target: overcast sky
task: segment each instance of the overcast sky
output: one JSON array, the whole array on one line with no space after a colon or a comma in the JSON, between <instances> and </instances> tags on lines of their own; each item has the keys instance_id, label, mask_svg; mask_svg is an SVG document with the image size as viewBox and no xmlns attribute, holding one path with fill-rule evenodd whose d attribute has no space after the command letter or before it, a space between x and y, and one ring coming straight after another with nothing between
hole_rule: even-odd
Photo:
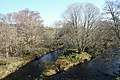
<instances>
[{"instance_id":1,"label":"overcast sky","mask_svg":"<svg viewBox=\"0 0 120 80\"><path fill-rule=\"evenodd\" d=\"M16 12L22 10L26 8L29 8L30 10L34 10L39 12L41 16L44 21L44 23L46 26L50 26L52 24L56 21L61 19L61 15L63 11L67 9L67 6L73 3L79 2L81 3L85 3L89 2L92 3L102 10L105 0L1 0L0 3L0 13L6 14L7 13Z\"/></svg>"}]
</instances>

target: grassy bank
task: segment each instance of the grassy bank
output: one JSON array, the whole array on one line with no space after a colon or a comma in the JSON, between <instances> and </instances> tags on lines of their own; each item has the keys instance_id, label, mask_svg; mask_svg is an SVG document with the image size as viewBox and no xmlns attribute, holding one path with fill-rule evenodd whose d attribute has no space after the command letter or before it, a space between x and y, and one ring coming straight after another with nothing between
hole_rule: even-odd
<instances>
[{"instance_id":1,"label":"grassy bank","mask_svg":"<svg viewBox=\"0 0 120 80\"><path fill-rule=\"evenodd\" d=\"M69 50L65 51L64 51L60 57L54 62L45 62L43 66L45 67L45 70L43 72L43 76L48 76L61 72L66 71L71 68L80 63L84 63L92 59L90 58L92 57L89 53L83 52L82 52L78 54L77 55L77 51L72 49Z\"/></svg>"},{"instance_id":2,"label":"grassy bank","mask_svg":"<svg viewBox=\"0 0 120 80\"><path fill-rule=\"evenodd\" d=\"M0 62L3 62L2 66L1 64L0 67L0 79L1 79L12 73L17 70L21 67L28 63L29 62L35 58L30 56L28 57L22 58L16 57L2 58L1 57Z\"/></svg>"},{"instance_id":3,"label":"grassy bank","mask_svg":"<svg viewBox=\"0 0 120 80\"><path fill-rule=\"evenodd\" d=\"M35 54L25 53L24 52L24 56L22 58L18 57L11 57L5 58L7 57L1 57L0 60L0 79L1 79L14 72L20 68L21 67L25 65L31 61L34 61L32 60L37 59L42 56L46 54L51 51L53 51L53 49L50 50L49 48L40 48L38 49L33 52Z\"/></svg>"}]
</instances>

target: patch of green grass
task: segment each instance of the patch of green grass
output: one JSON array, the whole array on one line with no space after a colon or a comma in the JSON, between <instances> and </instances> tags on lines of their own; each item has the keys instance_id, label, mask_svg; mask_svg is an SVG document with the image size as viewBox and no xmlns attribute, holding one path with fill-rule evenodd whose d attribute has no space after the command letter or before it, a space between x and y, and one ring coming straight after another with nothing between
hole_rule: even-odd
<instances>
[{"instance_id":1,"label":"patch of green grass","mask_svg":"<svg viewBox=\"0 0 120 80\"><path fill-rule=\"evenodd\" d=\"M5 61L0 61L0 66L5 65L8 63Z\"/></svg>"}]
</instances>

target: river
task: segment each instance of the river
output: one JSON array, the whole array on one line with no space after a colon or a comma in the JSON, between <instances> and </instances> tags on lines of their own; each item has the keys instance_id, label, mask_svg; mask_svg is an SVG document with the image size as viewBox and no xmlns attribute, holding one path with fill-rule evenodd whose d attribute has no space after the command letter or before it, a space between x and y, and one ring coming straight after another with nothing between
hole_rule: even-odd
<instances>
[{"instance_id":1,"label":"river","mask_svg":"<svg viewBox=\"0 0 120 80\"><path fill-rule=\"evenodd\" d=\"M40 59L32 61L33 62L30 62L13 73L12 73L3 79L1 80L35 80L36 78L40 80L114 80L118 77L120 76L120 49L119 49L112 51L113 50L106 52L106 53L99 56L95 58L89 62L88 62L84 64L80 64L75 66L71 69L65 72L60 73L49 77L42 77L39 75L43 72L44 68L41 66L44 61L55 61L57 59L64 49L65 48L60 48L51 53L48 53L48 54L41 57Z\"/></svg>"}]
</instances>

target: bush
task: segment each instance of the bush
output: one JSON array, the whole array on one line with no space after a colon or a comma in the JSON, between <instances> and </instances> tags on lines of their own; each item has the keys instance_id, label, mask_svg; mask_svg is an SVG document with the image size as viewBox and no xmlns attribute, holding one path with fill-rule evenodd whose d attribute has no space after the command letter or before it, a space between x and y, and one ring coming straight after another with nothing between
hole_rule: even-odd
<instances>
[{"instance_id":1,"label":"bush","mask_svg":"<svg viewBox=\"0 0 120 80\"><path fill-rule=\"evenodd\" d=\"M45 48L38 48L33 51L34 55L38 58L43 55L44 55L49 52L49 49Z\"/></svg>"},{"instance_id":2,"label":"bush","mask_svg":"<svg viewBox=\"0 0 120 80\"><path fill-rule=\"evenodd\" d=\"M63 56L68 57L75 57L75 54L77 54L77 50L75 49L67 49L69 50L65 50L62 54Z\"/></svg>"}]
</instances>

